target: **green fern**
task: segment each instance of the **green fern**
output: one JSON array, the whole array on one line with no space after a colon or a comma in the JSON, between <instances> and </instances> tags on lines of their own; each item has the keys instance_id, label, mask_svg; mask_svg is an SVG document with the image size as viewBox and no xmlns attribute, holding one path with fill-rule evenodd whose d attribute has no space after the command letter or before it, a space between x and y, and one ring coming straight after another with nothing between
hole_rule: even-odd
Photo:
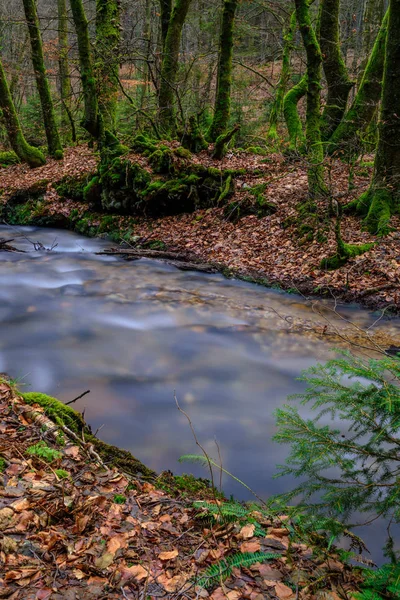
<instances>
[{"instance_id":1,"label":"green fern","mask_svg":"<svg viewBox=\"0 0 400 600\"><path fill-rule=\"evenodd\" d=\"M50 463L63 457L62 456L61 452L49 447L45 442L41 441L36 444L31 446L27 448L26 453L33 456L36 456Z\"/></svg>"},{"instance_id":2,"label":"green fern","mask_svg":"<svg viewBox=\"0 0 400 600\"><path fill-rule=\"evenodd\" d=\"M205 571L200 579L196 581L197 585L204 588L210 588L228 578L231 574L233 568L238 568L249 567L258 562L263 562L279 558L279 554L258 552L256 553L245 553L237 554L222 560L216 564L212 565Z\"/></svg>"},{"instance_id":3,"label":"green fern","mask_svg":"<svg viewBox=\"0 0 400 600\"><path fill-rule=\"evenodd\" d=\"M377 570L367 569L363 569L364 577L364 581L362 585L362 591L355 595L358 600L382 600L386 599L395 600L400 600L400 563L395 564L386 564Z\"/></svg>"},{"instance_id":4,"label":"green fern","mask_svg":"<svg viewBox=\"0 0 400 600\"><path fill-rule=\"evenodd\" d=\"M225 524L237 522L241 525L244 525L250 523L255 525L254 536L262 537L266 535L266 532L254 517L252 513L252 510L236 502L228 502L217 505L206 501L197 501L192 505L196 508L202 510L197 514L197 518L208 519L211 525L218 523L219 524Z\"/></svg>"}]
</instances>

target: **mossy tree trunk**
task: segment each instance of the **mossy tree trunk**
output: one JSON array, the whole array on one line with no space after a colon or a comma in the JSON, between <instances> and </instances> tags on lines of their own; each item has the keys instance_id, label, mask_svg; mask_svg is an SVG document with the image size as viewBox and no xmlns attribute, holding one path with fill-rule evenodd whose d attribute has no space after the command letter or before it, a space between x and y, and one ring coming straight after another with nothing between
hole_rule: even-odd
<instances>
[{"instance_id":1,"label":"mossy tree trunk","mask_svg":"<svg viewBox=\"0 0 400 600\"><path fill-rule=\"evenodd\" d=\"M325 192L324 175L324 154L321 139L320 120L321 122L321 73L322 57L317 37L312 25L309 9L309 0L295 0L297 20L302 37L307 57L307 99L306 122L306 132L307 154L309 163L308 168L308 186L309 198L312 202Z\"/></svg>"},{"instance_id":2,"label":"mossy tree trunk","mask_svg":"<svg viewBox=\"0 0 400 600\"><path fill-rule=\"evenodd\" d=\"M98 99L96 86L96 82L90 45L90 41L88 23L82 0L70 0L71 9L77 37L80 69L84 100L84 116L81 123L82 127L96 139L99 140L102 134L102 124L99 115Z\"/></svg>"},{"instance_id":3,"label":"mossy tree trunk","mask_svg":"<svg viewBox=\"0 0 400 600\"><path fill-rule=\"evenodd\" d=\"M340 12L340 0L322 0L321 5L319 35L319 41L323 59L323 67L328 87L328 95L322 118L321 132L323 140L328 140L343 118L346 108L349 94L353 84L349 78L347 69L341 53L340 42L339 14Z\"/></svg>"},{"instance_id":4,"label":"mossy tree trunk","mask_svg":"<svg viewBox=\"0 0 400 600\"><path fill-rule=\"evenodd\" d=\"M30 37L32 61L43 114L43 118L49 152L51 156L57 159L63 158L63 151L56 121L55 114L50 87L45 68L42 39L37 11L36 0L23 0L23 4Z\"/></svg>"},{"instance_id":5,"label":"mossy tree trunk","mask_svg":"<svg viewBox=\"0 0 400 600\"><path fill-rule=\"evenodd\" d=\"M96 76L99 83L98 88L99 108L105 128L115 132L116 126L116 117L118 90L119 86L118 82L120 57L119 53L120 39L120 0L96 0Z\"/></svg>"},{"instance_id":6,"label":"mossy tree trunk","mask_svg":"<svg viewBox=\"0 0 400 600\"><path fill-rule=\"evenodd\" d=\"M373 118L381 98L382 90L382 82L388 21L388 13L387 11L381 26L363 75L359 88L350 108L330 139L329 153L332 153L337 150L343 150L346 154L355 155L359 153L362 131L365 130Z\"/></svg>"},{"instance_id":7,"label":"mossy tree trunk","mask_svg":"<svg viewBox=\"0 0 400 600\"><path fill-rule=\"evenodd\" d=\"M383 19L385 11L385 0L367 0L364 12L363 21L364 21L363 44L363 56L368 57Z\"/></svg>"},{"instance_id":8,"label":"mossy tree trunk","mask_svg":"<svg viewBox=\"0 0 400 600\"><path fill-rule=\"evenodd\" d=\"M74 124L71 113L71 96L72 92L70 74L68 55L68 17L66 0L58 0L58 38L59 86L61 102L61 129L68 142L71 138L69 132L71 127L73 130L72 138L75 138L74 131Z\"/></svg>"},{"instance_id":9,"label":"mossy tree trunk","mask_svg":"<svg viewBox=\"0 0 400 600\"><path fill-rule=\"evenodd\" d=\"M282 60L282 66L280 78L277 87L276 95L271 108L269 118L269 123L268 138L272 140L277 139L277 124L283 110L285 94L290 77L290 56L292 50L297 21L296 20L296 12L294 11L291 16L290 22L284 37L284 46Z\"/></svg>"},{"instance_id":10,"label":"mossy tree trunk","mask_svg":"<svg viewBox=\"0 0 400 600\"><path fill-rule=\"evenodd\" d=\"M20 159L20 160L28 163L30 167L37 167L42 165L46 162L42 153L36 148L32 147L27 143L23 134L11 95L2 63L0 62L0 107L2 115L2 121L4 122L7 132L11 147Z\"/></svg>"},{"instance_id":11,"label":"mossy tree trunk","mask_svg":"<svg viewBox=\"0 0 400 600\"><path fill-rule=\"evenodd\" d=\"M303 129L303 125L297 107L299 102L307 94L307 74L302 77L300 81L288 91L284 98L283 105L283 112L289 136L289 151L291 152L302 151L306 142L306 137Z\"/></svg>"},{"instance_id":12,"label":"mossy tree trunk","mask_svg":"<svg viewBox=\"0 0 400 600\"><path fill-rule=\"evenodd\" d=\"M216 142L217 138L225 133L229 125L231 98L232 74L233 42L235 15L238 4L238 0L224 0L219 45L219 47L216 93L213 119L207 135L210 142Z\"/></svg>"},{"instance_id":13,"label":"mossy tree trunk","mask_svg":"<svg viewBox=\"0 0 400 600\"><path fill-rule=\"evenodd\" d=\"M379 123L379 138L375 161L373 179L369 190L358 199L353 205L359 213L365 215L364 223L370 232L380 234L388 233L388 226L392 213L400 213L400 78L399 74L400 54L400 0L390 0L388 12L388 24L382 98L381 113Z\"/></svg>"},{"instance_id":14,"label":"mossy tree trunk","mask_svg":"<svg viewBox=\"0 0 400 600\"><path fill-rule=\"evenodd\" d=\"M170 22L172 10L172 0L160 0L160 6L161 28L161 39L162 51L164 48L167 36L169 24Z\"/></svg>"},{"instance_id":15,"label":"mossy tree trunk","mask_svg":"<svg viewBox=\"0 0 400 600\"><path fill-rule=\"evenodd\" d=\"M187 15L191 0L175 0L175 4L172 10L170 17L163 47L163 55L161 67L161 77L159 95L159 119L161 127L164 133L168 135L174 133L176 129L175 98L176 92L176 84L179 62L179 52L181 41L183 26Z\"/></svg>"}]
</instances>

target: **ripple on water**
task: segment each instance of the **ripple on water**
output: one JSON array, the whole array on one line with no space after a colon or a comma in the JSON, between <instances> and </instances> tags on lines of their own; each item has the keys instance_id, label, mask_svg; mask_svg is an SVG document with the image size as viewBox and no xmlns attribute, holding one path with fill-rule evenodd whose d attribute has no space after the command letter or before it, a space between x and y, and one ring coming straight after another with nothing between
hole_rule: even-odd
<instances>
[{"instance_id":1,"label":"ripple on water","mask_svg":"<svg viewBox=\"0 0 400 600\"><path fill-rule=\"evenodd\" d=\"M274 410L285 402L288 394L299 392L304 384L296 380L302 369L330 357L332 344L308 334L306 330L324 326L326 322L298 297L210 274L180 271L171 266L149 260L126 262L119 258L90 254L109 245L101 240L89 240L70 232L23 228L23 234L48 246L57 238L56 252L34 252L30 242L19 237L13 242L29 254L0 253L0 321L3 327L0 342L0 370L24 381L29 389L37 389L68 401L90 388L92 393L77 403L78 410L86 409L86 415L94 428L103 425L102 436L106 441L127 448L156 470L171 469L177 472L192 470L192 466L179 466L176 461L180 455L197 451L187 421L176 409L174 398L175 391L182 406L188 410L200 438L213 457L218 455L214 439L217 435L225 466L263 496L290 488L291 482L285 479L272 480L276 463L283 462L287 449L271 441L275 427ZM340 307L341 312L362 327L370 325L377 317L356 307ZM400 337L399 320L380 324L383 330ZM226 480L226 491L245 498L245 490ZM16 238L15 231L0 226L0 237Z\"/></svg>"}]
</instances>

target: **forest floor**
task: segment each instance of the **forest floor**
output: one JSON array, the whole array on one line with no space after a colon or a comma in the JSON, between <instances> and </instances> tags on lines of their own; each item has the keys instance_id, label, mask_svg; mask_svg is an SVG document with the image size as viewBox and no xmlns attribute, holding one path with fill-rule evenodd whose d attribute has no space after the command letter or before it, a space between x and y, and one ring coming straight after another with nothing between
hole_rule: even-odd
<instances>
[{"instance_id":1,"label":"forest floor","mask_svg":"<svg viewBox=\"0 0 400 600\"><path fill-rule=\"evenodd\" d=\"M349 261L339 269L330 271L320 268L321 259L332 256L336 250L334 219L319 218L320 234L311 239L306 229L299 233L298 205L306 198L307 178L305 167L301 162L287 162L281 155L273 154L266 157L242 152L236 154L230 153L221 161L214 160L205 151L193 157L194 162L223 169L245 169L245 174L235 178L235 196L228 201L240 205L249 197L249 190L255 185L266 184L264 197L276 205L276 213L259 219L256 215L248 215L235 222L228 219L222 207L155 219L140 217L115 217L113 222L123 240L129 232L134 244L160 242L170 251L190 253L194 257L208 263L214 263L225 273L303 294L330 297L343 301L357 301L372 309L384 308L397 313L400 308L400 216L393 217L391 224L394 230L386 238L378 238L362 230L360 218L345 215L342 222L342 234L345 242L355 244L373 242L377 244L369 251ZM48 222L71 228L71 215L85 217L88 232L95 232L105 214L95 213L82 202L60 199L53 185L65 176L78 177L95 172L97 156L85 146L66 150L64 161L49 160L45 166L32 170L22 164L0 169L0 202L6 203L11 194L45 184L46 190L39 214L49 216ZM329 169L333 195L343 206L368 188L372 170L371 162L361 162L355 166L352 190L348 189L349 167L340 161L333 161ZM146 167L146 160L142 155L130 154L129 159ZM321 203L318 214L325 215L328 208Z\"/></svg>"},{"instance_id":2,"label":"forest floor","mask_svg":"<svg viewBox=\"0 0 400 600\"><path fill-rule=\"evenodd\" d=\"M194 499L224 504L209 490L191 494L169 490L164 492L157 477L151 482L125 474L101 461L82 432L78 435L58 421L56 426L39 404L28 404L4 378L0 385L0 599L25 600L177 599L246 600L338 600L351 598L361 581L360 571L342 563L333 549L314 551L303 540L290 538L288 516L268 517L255 510L251 514L258 524L236 522L211 524L199 518L202 509L192 507ZM259 552L269 554L262 562L254 562L249 566L233 567L228 577L224 578L223 565L215 579L207 579L210 567L237 555L243 559ZM205 587L197 585L202 579Z\"/></svg>"}]
</instances>

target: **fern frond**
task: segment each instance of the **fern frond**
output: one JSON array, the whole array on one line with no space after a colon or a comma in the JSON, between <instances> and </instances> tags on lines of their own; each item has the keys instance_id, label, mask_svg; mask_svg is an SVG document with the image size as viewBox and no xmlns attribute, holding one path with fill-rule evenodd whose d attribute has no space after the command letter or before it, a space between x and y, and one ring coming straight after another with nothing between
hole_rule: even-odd
<instances>
[{"instance_id":1,"label":"fern frond","mask_svg":"<svg viewBox=\"0 0 400 600\"><path fill-rule=\"evenodd\" d=\"M208 588L212 587L230 576L233 568L237 568L248 567L258 562L263 562L279 558L280 555L273 553L266 553L259 552L255 553L244 553L236 554L220 561L216 564L211 566L204 572L202 577L195 583L201 587Z\"/></svg>"}]
</instances>

